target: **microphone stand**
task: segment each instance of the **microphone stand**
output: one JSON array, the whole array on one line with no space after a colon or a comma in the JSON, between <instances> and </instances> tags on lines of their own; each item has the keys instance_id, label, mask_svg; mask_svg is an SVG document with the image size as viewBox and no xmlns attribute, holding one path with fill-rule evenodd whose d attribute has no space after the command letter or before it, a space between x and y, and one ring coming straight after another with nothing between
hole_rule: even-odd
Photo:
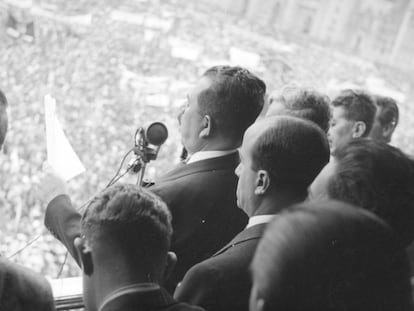
<instances>
[{"instance_id":1,"label":"microphone stand","mask_svg":"<svg viewBox=\"0 0 414 311\"><path fill-rule=\"evenodd\" d=\"M161 146L164 143L168 136L168 132L166 128L163 124L159 122L152 123L146 130L142 127L138 128L135 134L135 144L134 151L136 158L129 167L134 173L138 173L137 185L142 188L144 176L148 162L156 159ZM154 128L161 126L165 133L162 133L160 138L159 130L155 129L155 138L154 135ZM152 128L153 130L152 135L149 134L149 130Z\"/></svg>"},{"instance_id":2,"label":"microphone stand","mask_svg":"<svg viewBox=\"0 0 414 311\"><path fill-rule=\"evenodd\" d=\"M150 147L146 144L141 142L134 148L134 152L136 156L136 158L130 166L131 167L133 172L138 174L137 180L137 184L140 188L142 185L144 176L146 169L147 164L152 160L155 160L157 156L160 149L160 146L158 146L154 149Z\"/></svg>"},{"instance_id":3,"label":"microphone stand","mask_svg":"<svg viewBox=\"0 0 414 311\"><path fill-rule=\"evenodd\" d=\"M143 178L144 176L147 164L147 163L144 162L142 165L140 170L139 173L137 180L137 185L140 187L142 187Z\"/></svg>"}]
</instances>

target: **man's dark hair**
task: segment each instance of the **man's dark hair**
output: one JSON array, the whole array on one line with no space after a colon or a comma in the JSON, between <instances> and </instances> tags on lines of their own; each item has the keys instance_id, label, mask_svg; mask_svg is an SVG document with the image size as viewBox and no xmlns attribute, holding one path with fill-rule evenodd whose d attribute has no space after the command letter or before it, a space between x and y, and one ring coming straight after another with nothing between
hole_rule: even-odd
<instances>
[{"instance_id":1,"label":"man's dark hair","mask_svg":"<svg viewBox=\"0 0 414 311\"><path fill-rule=\"evenodd\" d=\"M376 107L374 101L372 97L366 93L362 91L352 90L345 90L331 102L334 107L343 107L346 113L345 117L349 120L357 121L361 121L365 123L366 128L364 133L361 137L366 137L369 133L373 125L375 119Z\"/></svg>"},{"instance_id":2,"label":"man's dark hair","mask_svg":"<svg viewBox=\"0 0 414 311\"><path fill-rule=\"evenodd\" d=\"M325 134L317 125L310 121L293 117L285 116L272 116L259 121L269 123L268 129L264 131L256 141L252 149L253 167L256 171L260 169L266 170L273 177L275 186L282 187L287 187L305 197L309 186L322 169L329 161L329 143Z\"/></svg>"},{"instance_id":3,"label":"man's dark hair","mask_svg":"<svg viewBox=\"0 0 414 311\"><path fill-rule=\"evenodd\" d=\"M377 106L379 111L378 110L379 113L377 117L379 121L382 126L385 126L389 124L393 125L394 127L398 124L399 120L399 110L397 104L395 100L389 97L377 96L375 96L375 102Z\"/></svg>"},{"instance_id":4,"label":"man's dark hair","mask_svg":"<svg viewBox=\"0 0 414 311\"><path fill-rule=\"evenodd\" d=\"M414 169L412 160L400 150L383 142L367 139L354 140L337 150L335 172L328 183L328 194L330 198L348 202L374 213L386 221L398 234L405 245L409 244L414 238Z\"/></svg>"},{"instance_id":5,"label":"man's dark hair","mask_svg":"<svg viewBox=\"0 0 414 311\"><path fill-rule=\"evenodd\" d=\"M159 198L149 191L132 185L121 184L109 188L94 198L88 207L82 218L82 232L91 244L92 249L101 245L110 243L118 249L116 250L128 255L124 257L130 258L131 264L136 263L144 264L148 267L156 268L159 263L159 260L166 256L170 246L170 241L172 233L171 216L166 204Z\"/></svg>"},{"instance_id":6,"label":"man's dark hair","mask_svg":"<svg viewBox=\"0 0 414 311\"><path fill-rule=\"evenodd\" d=\"M287 88L279 97L281 103L284 107L283 114L309 120L315 123L326 133L327 133L329 129L331 116L330 105L330 101L329 97L311 89L291 88Z\"/></svg>"},{"instance_id":7,"label":"man's dark hair","mask_svg":"<svg viewBox=\"0 0 414 311\"><path fill-rule=\"evenodd\" d=\"M375 215L342 202L332 201L308 202L291 207L283 212L270 223L257 249L252 265L254 296L264 300L264 311L283 310L366 311L411 310L410 274L406 255L390 227Z\"/></svg>"},{"instance_id":8,"label":"man's dark hair","mask_svg":"<svg viewBox=\"0 0 414 311\"><path fill-rule=\"evenodd\" d=\"M246 69L240 67L220 66L216 66L207 70L203 75L211 80L212 84L209 88L201 92L198 97L199 106L201 113L212 117L214 126L220 130L226 136L237 140L241 140L245 131L256 119L262 110L264 103L264 97L266 90L266 86L264 82Z\"/></svg>"}]
</instances>

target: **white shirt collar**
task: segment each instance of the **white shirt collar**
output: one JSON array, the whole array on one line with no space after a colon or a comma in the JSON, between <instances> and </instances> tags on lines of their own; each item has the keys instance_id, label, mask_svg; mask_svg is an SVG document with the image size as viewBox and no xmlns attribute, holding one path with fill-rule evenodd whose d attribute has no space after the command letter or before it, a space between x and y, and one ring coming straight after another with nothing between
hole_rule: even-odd
<instances>
[{"instance_id":1,"label":"white shirt collar","mask_svg":"<svg viewBox=\"0 0 414 311\"><path fill-rule=\"evenodd\" d=\"M250 217L247 225L246 228L247 229L255 225L266 223L268 223L272 221L276 215L275 214L272 214L268 215L259 215Z\"/></svg>"},{"instance_id":2,"label":"white shirt collar","mask_svg":"<svg viewBox=\"0 0 414 311\"><path fill-rule=\"evenodd\" d=\"M237 149L232 149L234 150L218 151L202 151L196 152L190 156L186 163L188 164L191 163L199 161L223 156L228 155L237 151Z\"/></svg>"}]
</instances>

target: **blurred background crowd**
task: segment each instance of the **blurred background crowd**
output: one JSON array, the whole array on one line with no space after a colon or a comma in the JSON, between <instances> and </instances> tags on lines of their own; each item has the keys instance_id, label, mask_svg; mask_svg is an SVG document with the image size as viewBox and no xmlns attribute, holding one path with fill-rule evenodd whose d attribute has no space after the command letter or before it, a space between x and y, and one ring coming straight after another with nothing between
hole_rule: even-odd
<instances>
[{"instance_id":1,"label":"blurred background crowd","mask_svg":"<svg viewBox=\"0 0 414 311\"><path fill-rule=\"evenodd\" d=\"M39 181L46 156L46 150L43 97L50 93L57 101L57 113L67 136L86 168L86 172L69 182L70 192L75 206L80 206L99 190L104 188L115 173L124 155L134 145L134 134L137 128L153 121L163 121L169 128L169 138L161 150L158 160L150 164L146 177L151 178L169 169L172 164L167 160L175 157L178 161L181 149L176 116L189 87L206 68L219 64L237 64L248 67L265 80L271 93L277 93L286 83L314 88L331 96L346 88L359 88L395 98L400 108L400 121L391 143L414 156L414 117L414 77L406 72L350 55L339 49L330 48L299 36L289 36L284 32L247 19L201 1L161 0L120 1L110 0L65 1L61 0L3 1L0 5L0 87L8 97L11 125L5 146L0 174L2 181L0 192L0 254L51 277L79 275L79 270L70 257L65 259L66 249L47 232L43 224L44 207L36 199L36 185ZM32 244L25 248L26 244L40 235ZM133 181L136 176L127 176L127 180Z\"/></svg>"}]
</instances>

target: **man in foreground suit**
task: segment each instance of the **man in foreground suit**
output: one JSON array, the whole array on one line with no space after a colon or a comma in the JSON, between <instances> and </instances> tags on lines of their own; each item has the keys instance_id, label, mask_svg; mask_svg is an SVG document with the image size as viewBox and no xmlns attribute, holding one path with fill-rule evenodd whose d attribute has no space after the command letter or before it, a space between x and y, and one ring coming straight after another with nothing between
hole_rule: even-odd
<instances>
[{"instance_id":1,"label":"man in foreground suit","mask_svg":"<svg viewBox=\"0 0 414 311\"><path fill-rule=\"evenodd\" d=\"M336 158L327 165L323 169L311 185L309 195L310 199L331 199L340 200L370 211L380 217L394 229L402 244L407 249L412 275L414 275L414 186L414 161L400 150L383 142L371 139L361 139L356 141L352 141L338 150Z\"/></svg>"},{"instance_id":2,"label":"man in foreground suit","mask_svg":"<svg viewBox=\"0 0 414 311\"><path fill-rule=\"evenodd\" d=\"M337 150L337 156L330 163L326 165L311 185L309 192L310 199L332 199L346 202L370 211L380 217L394 229L404 246L407 246L414 241L414 168L413 161L399 149L383 142L366 138L352 141Z\"/></svg>"},{"instance_id":3,"label":"man in foreground suit","mask_svg":"<svg viewBox=\"0 0 414 311\"><path fill-rule=\"evenodd\" d=\"M309 121L287 116L268 117L257 122L246 131L240 151L241 162L235 171L239 178L237 189L237 200L239 207L245 211L250 217L247 227L222 249L210 258L191 268L186 274L183 280L177 288L174 296L178 300L201 306L210 311L229 310L247 311L251 284L248 269L256 247L268 222L277 214L292 204L303 201L307 195L307 188L323 167L329 160L329 145L325 134L317 125Z\"/></svg>"},{"instance_id":4,"label":"man in foreground suit","mask_svg":"<svg viewBox=\"0 0 414 311\"><path fill-rule=\"evenodd\" d=\"M27 311L45 311L54 310L54 306L53 297L50 285L44 277L28 269L13 263L5 258L0 257L0 310ZM0 152L6 136L8 124L7 107L7 99L0 89Z\"/></svg>"},{"instance_id":5,"label":"man in foreground suit","mask_svg":"<svg viewBox=\"0 0 414 311\"><path fill-rule=\"evenodd\" d=\"M270 223L257 249L251 266L253 285L250 300L250 311L271 311L275 310L306 311L322 310L327 311L388 311L392 310L407 311L412 310L410 278L406 255L394 233L384 222L371 213L342 202L329 200L303 203L288 209Z\"/></svg>"},{"instance_id":6,"label":"man in foreground suit","mask_svg":"<svg viewBox=\"0 0 414 311\"><path fill-rule=\"evenodd\" d=\"M150 189L166 202L172 214L174 232L170 249L177 254L178 263L166 287L171 292L190 267L214 254L244 228L247 222L247 217L244 212L237 208L236 199L237 178L233 173L239 162L239 156L237 150L241 143L244 131L255 121L263 106L266 87L264 82L243 68L223 66L210 68L204 74L187 96L187 105L179 118L182 142L189 154L186 165L181 164L161 178ZM73 207L68 196L59 194L64 193L63 189L55 186L60 183L50 176L43 182L44 201L47 205L44 225L63 242L72 255L78 260L72 241L80 232L80 215Z\"/></svg>"},{"instance_id":7,"label":"man in foreground suit","mask_svg":"<svg viewBox=\"0 0 414 311\"><path fill-rule=\"evenodd\" d=\"M82 236L76 238L74 243L78 253L84 275L84 300L88 311L149 310L182 311L202 311L203 309L176 302L160 285L170 272L176 261L175 253L168 252L172 233L171 216L165 203L149 191L130 185L122 184L108 188L92 200L82 218L81 224Z\"/></svg>"}]
</instances>

